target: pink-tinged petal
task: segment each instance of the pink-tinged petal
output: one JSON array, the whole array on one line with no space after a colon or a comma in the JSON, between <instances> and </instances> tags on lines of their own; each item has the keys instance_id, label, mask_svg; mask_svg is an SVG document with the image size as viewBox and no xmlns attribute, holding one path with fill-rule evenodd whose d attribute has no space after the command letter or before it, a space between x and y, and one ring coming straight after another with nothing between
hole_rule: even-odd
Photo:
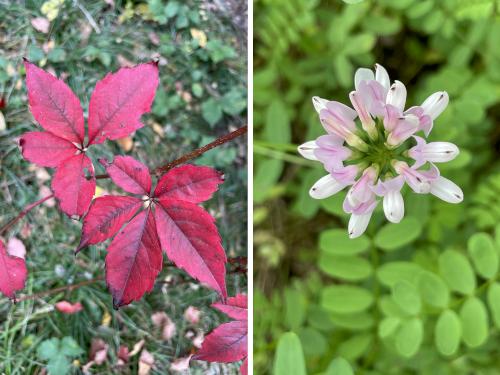
<instances>
[{"instance_id":1,"label":"pink-tinged petal","mask_svg":"<svg viewBox=\"0 0 500 375\"><path fill-rule=\"evenodd\" d=\"M430 193L443 200L449 203L457 204L463 201L463 193L460 187L450 180L443 177L439 175L436 180L431 183Z\"/></svg>"},{"instance_id":2,"label":"pink-tinged petal","mask_svg":"<svg viewBox=\"0 0 500 375\"><path fill-rule=\"evenodd\" d=\"M327 134L329 135L324 135L317 138L316 141L317 146L325 149L334 148L340 146L342 146L344 142L344 139L336 136L332 134Z\"/></svg>"},{"instance_id":3,"label":"pink-tinged petal","mask_svg":"<svg viewBox=\"0 0 500 375\"><path fill-rule=\"evenodd\" d=\"M357 116L357 112L345 104L335 101L327 101L326 106L327 110L328 110L337 118L345 124L350 130L354 130L355 128L354 120Z\"/></svg>"},{"instance_id":4,"label":"pink-tinged petal","mask_svg":"<svg viewBox=\"0 0 500 375\"><path fill-rule=\"evenodd\" d=\"M86 216L83 221L82 234L79 246L75 251L78 252L89 245L102 242L109 238L113 237L122 227L126 223L133 217L143 204L142 200L134 197L120 196L105 196L94 199Z\"/></svg>"},{"instance_id":5,"label":"pink-tinged petal","mask_svg":"<svg viewBox=\"0 0 500 375\"><path fill-rule=\"evenodd\" d=\"M24 134L20 139L19 144L21 148L23 157L27 160L43 167L56 167L65 160L79 153L79 151L74 144L62 138L56 136L48 132L29 132Z\"/></svg>"},{"instance_id":6,"label":"pink-tinged petal","mask_svg":"<svg viewBox=\"0 0 500 375\"><path fill-rule=\"evenodd\" d=\"M430 192L431 186L431 182L435 180L439 175L439 170L433 165L431 165L431 169L428 171L422 171L411 168L406 164L408 163L398 161L394 165L396 172L402 175L407 183L414 192L420 194L425 194Z\"/></svg>"},{"instance_id":7,"label":"pink-tinged petal","mask_svg":"<svg viewBox=\"0 0 500 375\"><path fill-rule=\"evenodd\" d=\"M349 237L352 239L361 236L366 230L371 218L373 211L360 215L356 214L352 214L349 221L348 228Z\"/></svg>"},{"instance_id":8,"label":"pink-tinged petal","mask_svg":"<svg viewBox=\"0 0 500 375\"><path fill-rule=\"evenodd\" d=\"M370 81L375 79L375 77L374 72L370 69L364 68L360 68L356 70L355 75L355 89L358 90L360 82L365 81Z\"/></svg>"},{"instance_id":9,"label":"pink-tinged petal","mask_svg":"<svg viewBox=\"0 0 500 375\"><path fill-rule=\"evenodd\" d=\"M385 105L384 124L385 131L392 132L397 125L399 120L402 116L402 113L397 108L390 104Z\"/></svg>"},{"instance_id":10,"label":"pink-tinged petal","mask_svg":"<svg viewBox=\"0 0 500 375\"><path fill-rule=\"evenodd\" d=\"M351 150L345 147L338 147L334 149L327 149L319 148L314 150L314 154L317 159L322 162L327 170L338 168L342 168L342 162L346 159L351 156L352 152Z\"/></svg>"},{"instance_id":11,"label":"pink-tinged petal","mask_svg":"<svg viewBox=\"0 0 500 375\"><path fill-rule=\"evenodd\" d=\"M449 102L449 97L446 91L438 92L431 95L423 102L421 106L423 109L425 114L431 117L432 120L435 120L444 110L447 106Z\"/></svg>"},{"instance_id":12,"label":"pink-tinged petal","mask_svg":"<svg viewBox=\"0 0 500 375\"><path fill-rule=\"evenodd\" d=\"M224 297L227 296L225 281L225 270L226 256L221 244L221 240L213 219L205 210L193 203L168 199L160 199L155 211L157 230L162 247L168 257L177 267L185 269L188 274L216 291Z\"/></svg>"},{"instance_id":13,"label":"pink-tinged petal","mask_svg":"<svg viewBox=\"0 0 500 375\"><path fill-rule=\"evenodd\" d=\"M386 103L391 105L397 108L399 112L403 112L406 101L407 93L406 87L403 83L399 81L395 81L395 82L391 87L387 95Z\"/></svg>"},{"instance_id":14,"label":"pink-tinged petal","mask_svg":"<svg viewBox=\"0 0 500 375\"><path fill-rule=\"evenodd\" d=\"M316 141L309 141L299 146L298 147L298 152L305 158L309 160L314 160L314 161L318 160L314 154L314 152L318 147Z\"/></svg>"},{"instance_id":15,"label":"pink-tinged petal","mask_svg":"<svg viewBox=\"0 0 500 375\"><path fill-rule=\"evenodd\" d=\"M96 183L93 165L90 159L84 154L80 154L65 160L57 169L52 182L52 189L59 202L61 210L69 216L75 215L81 217L86 213L92 200L95 191Z\"/></svg>"},{"instance_id":16,"label":"pink-tinged petal","mask_svg":"<svg viewBox=\"0 0 500 375\"><path fill-rule=\"evenodd\" d=\"M379 64L375 64L375 80L383 87L385 96L387 93L389 89L390 85L390 79L386 69L381 65Z\"/></svg>"},{"instance_id":17,"label":"pink-tinged petal","mask_svg":"<svg viewBox=\"0 0 500 375\"><path fill-rule=\"evenodd\" d=\"M219 303L212 304L212 308L213 307L224 313L231 318L237 320L248 320L248 307L247 296L242 294L236 295L238 296L228 298L225 304Z\"/></svg>"},{"instance_id":18,"label":"pink-tinged petal","mask_svg":"<svg viewBox=\"0 0 500 375\"><path fill-rule=\"evenodd\" d=\"M404 201L400 190L389 190L383 199L383 207L385 215L388 220L393 223L399 223L404 216Z\"/></svg>"},{"instance_id":19,"label":"pink-tinged petal","mask_svg":"<svg viewBox=\"0 0 500 375\"><path fill-rule=\"evenodd\" d=\"M386 94L382 86L379 82L375 81L362 81L359 85L359 90L356 90L365 106L372 115L377 116L383 116L385 112L385 104Z\"/></svg>"},{"instance_id":20,"label":"pink-tinged petal","mask_svg":"<svg viewBox=\"0 0 500 375\"><path fill-rule=\"evenodd\" d=\"M418 144L409 150L409 156L416 160L416 164L423 165L426 161L435 163L446 162L453 160L459 154L459 150L457 146L452 143L448 142L431 142L427 144L424 139L420 137L414 136Z\"/></svg>"},{"instance_id":21,"label":"pink-tinged petal","mask_svg":"<svg viewBox=\"0 0 500 375\"><path fill-rule=\"evenodd\" d=\"M84 139L84 121L83 112L79 100L70 88L61 80L59 80L51 74L39 68L25 59L26 77L26 82L30 109L36 121L46 130L59 137L78 144L82 144Z\"/></svg>"},{"instance_id":22,"label":"pink-tinged petal","mask_svg":"<svg viewBox=\"0 0 500 375\"><path fill-rule=\"evenodd\" d=\"M348 165L350 166L341 167L333 169L329 169L329 171L333 178L339 182L340 183L344 184L345 186L353 184L357 175L359 171L357 166L355 165Z\"/></svg>"},{"instance_id":23,"label":"pink-tinged petal","mask_svg":"<svg viewBox=\"0 0 500 375\"><path fill-rule=\"evenodd\" d=\"M166 198L185 201L195 203L199 203L210 199L214 193L218 190L218 186L224 182L224 177L222 173L212 168L204 166L197 166L188 164L172 169L162 176L155 189L154 196L158 198Z\"/></svg>"},{"instance_id":24,"label":"pink-tinged petal","mask_svg":"<svg viewBox=\"0 0 500 375\"><path fill-rule=\"evenodd\" d=\"M107 139L115 140L126 136L143 126L140 119L143 114L150 111L159 81L158 74L158 67L155 62L141 64L131 68L122 68L115 73L106 75L104 79L98 82L91 96L89 107L88 129L89 137L89 144L97 144L102 143Z\"/></svg>"},{"instance_id":25,"label":"pink-tinged petal","mask_svg":"<svg viewBox=\"0 0 500 375\"><path fill-rule=\"evenodd\" d=\"M374 198L374 194L372 190L373 185L377 174L373 167L369 167L364 171L362 176L357 180L347 193L346 198L352 207L356 207L361 204L370 201Z\"/></svg>"},{"instance_id":26,"label":"pink-tinged petal","mask_svg":"<svg viewBox=\"0 0 500 375\"><path fill-rule=\"evenodd\" d=\"M0 292L10 299L16 298L14 293L24 288L27 275L27 270L25 260L22 258L8 254L7 249L0 239Z\"/></svg>"},{"instance_id":27,"label":"pink-tinged petal","mask_svg":"<svg viewBox=\"0 0 500 375\"><path fill-rule=\"evenodd\" d=\"M419 119L415 115L409 114L398 120L397 125L389 135L387 139L387 143L392 146L396 146L402 143L412 136L418 129L419 125Z\"/></svg>"},{"instance_id":28,"label":"pink-tinged petal","mask_svg":"<svg viewBox=\"0 0 500 375\"><path fill-rule=\"evenodd\" d=\"M326 109L326 104L328 101L328 100L321 98L317 96L313 96L312 99L313 105L315 109L318 113L319 114L322 109Z\"/></svg>"},{"instance_id":29,"label":"pink-tinged petal","mask_svg":"<svg viewBox=\"0 0 500 375\"><path fill-rule=\"evenodd\" d=\"M343 209L346 213L350 213L354 214L359 215L365 214L370 212L373 211L378 203L378 202L373 194L368 201L354 205L352 205L352 204L347 197L344 200L343 205Z\"/></svg>"},{"instance_id":30,"label":"pink-tinged petal","mask_svg":"<svg viewBox=\"0 0 500 375\"><path fill-rule=\"evenodd\" d=\"M310 189L309 194L312 198L317 199L322 199L327 198L337 193L343 189L346 185L339 182L329 174L328 174L317 181Z\"/></svg>"},{"instance_id":31,"label":"pink-tinged petal","mask_svg":"<svg viewBox=\"0 0 500 375\"><path fill-rule=\"evenodd\" d=\"M351 102L359 117L364 130L368 132L374 129L375 122L369 113L367 107L366 109L365 104L361 98L361 97L356 91L352 91L349 95Z\"/></svg>"},{"instance_id":32,"label":"pink-tinged petal","mask_svg":"<svg viewBox=\"0 0 500 375\"><path fill-rule=\"evenodd\" d=\"M149 195L151 190L152 180L148 168L142 163L129 156L116 156L111 164L104 159L99 159L100 163L106 168L106 170L113 182L127 192L134 194Z\"/></svg>"},{"instance_id":33,"label":"pink-tinged petal","mask_svg":"<svg viewBox=\"0 0 500 375\"><path fill-rule=\"evenodd\" d=\"M163 257L156 229L154 216L150 210L145 210L133 218L115 237L108 248L108 253L106 257L106 281L113 298L113 304L115 308L121 307L139 299L146 293L153 289L155 280L162 268Z\"/></svg>"},{"instance_id":34,"label":"pink-tinged petal","mask_svg":"<svg viewBox=\"0 0 500 375\"><path fill-rule=\"evenodd\" d=\"M393 191L400 191L402 188L405 182L403 176L398 176L393 178L384 181L378 180L377 184L372 188L373 192L377 195L379 196L383 196L387 194L388 192Z\"/></svg>"},{"instance_id":35,"label":"pink-tinged petal","mask_svg":"<svg viewBox=\"0 0 500 375\"><path fill-rule=\"evenodd\" d=\"M248 328L247 321L236 320L221 325L214 329L205 339L200 350L193 356L193 359L214 362L224 362L222 363L235 362L243 359L247 356L248 350L247 344Z\"/></svg>"}]
</instances>

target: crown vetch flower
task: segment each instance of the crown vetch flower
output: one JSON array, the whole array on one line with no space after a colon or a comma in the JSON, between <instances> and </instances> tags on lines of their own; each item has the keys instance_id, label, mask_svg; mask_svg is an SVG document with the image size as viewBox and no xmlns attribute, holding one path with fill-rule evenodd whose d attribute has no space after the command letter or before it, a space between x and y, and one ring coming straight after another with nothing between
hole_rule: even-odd
<instances>
[{"instance_id":1,"label":"crown vetch flower","mask_svg":"<svg viewBox=\"0 0 500 375\"><path fill-rule=\"evenodd\" d=\"M460 203L463 199L463 193L459 186L442 176L435 163L441 163L453 160L459 153L458 147L450 142L427 142L420 134L428 138L433 126L433 122L445 109L449 101L448 95L445 91L433 93L419 106L414 106L405 110L407 91L405 85L397 80L392 85L387 70L377 63L374 71L362 67L356 71L354 79L355 89L349 95L353 109L341 103L317 97L312 98L313 104L319 115L321 123L328 134L303 144L298 149L299 153L307 159L321 162L328 174L318 180L309 191L312 198L319 199L327 198L350 186L342 206L345 212L351 214L348 229L350 238L358 237L366 230L373 212L382 197L384 214L390 222L397 223L404 218L404 202L401 190L405 183L417 194L432 194L448 203Z\"/></svg>"}]
</instances>

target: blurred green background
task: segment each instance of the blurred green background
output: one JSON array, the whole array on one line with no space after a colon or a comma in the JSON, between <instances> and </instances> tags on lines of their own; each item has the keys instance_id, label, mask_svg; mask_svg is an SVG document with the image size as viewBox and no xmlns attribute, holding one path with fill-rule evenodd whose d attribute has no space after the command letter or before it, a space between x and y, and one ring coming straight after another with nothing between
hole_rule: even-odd
<instances>
[{"instance_id":1,"label":"blurred green background","mask_svg":"<svg viewBox=\"0 0 500 375\"><path fill-rule=\"evenodd\" d=\"M24 79L23 56L64 78L80 99L85 112L95 83L109 71L158 58L161 77L152 112L143 117L145 126L132 136L116 142L108 142L90 155L95 159L120 154L132 155L152 168L178 157L246 124L247 57L246 4L236 1L174 0L124 1L116 0L18 1L0 0L0 97L5 100L0 111L5 122L0 123L0 226L16 215L26 205L49 193L51 171L34 166L22 159L17 144L18 137L24 132L37 129L28 108ZM111 297L103 281L70 292L53 294L13 305L5 298L0 298L0 374L23 374L40 373L47 364L47 359L37 353L43 341L52 338L72 337L78 346L65 361L75 361L68 372L82 374L82 366L93 358L89 351L92 341L100 339L109 346L106 360L100 365L91 366L88 373L138 373L141 350L122 366L118 366L118 348L125 345L131 352L134 345L144 339L144 347L155 359L149 374L173 373L170 363L191 353L194 338L211 330L228 318L208 307L218 296L188 277L184 272L166 265L153 291L140 301L113 312ZM74 258L73 251L79 240L81 223L70 220L52 205L42 205L34 210L4 237L5 244L13 235L26 245L29 276L24 293L31 294L83 281L104 275L105 245L93 246ZM211 200L204 205L216 219L228 257L247 256L246 220L247 200L246 138L241 137L205 154L193 163L212 166L224 172L225 182ZM238 364L210 364L192 361L191 374L238 373ZM247 277L243 272L235 272L235 265L228 265L228 293L232 295L246 291ZM162 337L161 327L155 327L151 319L154 312L165 312L176 326L176 333L169 341ZM54 310L54 303L62 300L83 303L84 310L74 315L66 315ZM200 323L193 323L182 316L189 305L201 310ZM98 180L98 193L115 192L115 188L108 180Z\"/></svg>"},{"instance_id":2,"label":"blurred green background","mask_svg":"<svg viewBox=\"0 0 500 375\"><path fill-rule=\"evenodd\" d=\"M500 221L500 38L499 1L483 0L369 0L363 1L255 0L254 5L254 88L255 170L254 174L255 232L254 362L256 374L326 374L330 375L369 374L498 374L500 370L500 286L499 282L500 227L494 228ZM341 207L345 192L321 201L310 199L308 190L317 179L326 174L321 165L301 158L296 151L296 146L325 133L310 100L315 95L349 104L348 93L353 90L355 69L372 66L377 62L385 66L391 78L404 82L408 89L407 106L418 105L434 91L445 90L450 94L450 105L436 121L430 140L454 142L462 151L455 161L440 166L442 174L462 187L466 198L459 206L445 203L432 196L405 192L406 218L400 225L388 224L379 205L364 236L353 241L347 238L347 217Z\"/></svg>"}]
</instances>

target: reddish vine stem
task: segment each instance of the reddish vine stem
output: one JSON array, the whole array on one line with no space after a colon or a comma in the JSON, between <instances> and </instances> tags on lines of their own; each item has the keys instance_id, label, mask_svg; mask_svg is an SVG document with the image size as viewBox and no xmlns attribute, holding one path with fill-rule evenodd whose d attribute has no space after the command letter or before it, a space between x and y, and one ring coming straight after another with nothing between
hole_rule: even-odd
<instances>
[{"instance_id":1,"label":"reddish vine stem","mask_svg":"<svg viewBox=\"0 0 500 375\"><path fill-rule=\"evenodd\" d=\"M50 195L45 197L28 205L15 217L8 222L3 226L0 229L0 235L7 231L8 230L20 220L25 216L34 208L40 205L46 201L54 197L53 193Z\"/></svg>"},{"instance_id":2,"label":"reddish vine stem","mask_svg":"<svg viewBox=\"0 0 500 375\"><path fill-rule=\"evenodd\" d=\"M171 169L177 166L202 155L204 153L214 148L222 145L248 132L248 126L245 125L230 133L223 135L212 142L197 149L165 165L156 168L153 173L159 176L165 173ZM0 235L7 231L27 214L31 210L54 196L53 194L52 194L28 205L15 217L0 228ZM94 176L97 179L103 179L110 177L106 174Z\"/></svg>"}]
</instances>

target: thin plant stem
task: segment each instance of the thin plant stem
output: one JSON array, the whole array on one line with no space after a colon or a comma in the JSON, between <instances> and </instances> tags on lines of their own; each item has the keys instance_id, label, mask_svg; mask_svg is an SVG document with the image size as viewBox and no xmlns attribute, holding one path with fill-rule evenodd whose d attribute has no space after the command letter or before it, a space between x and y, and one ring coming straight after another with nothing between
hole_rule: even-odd
<instances>
[{"instance_id":1,"label":"thin plant stem","mask_svg":"<svg viewBox=\"0 0 500 375\"><path fill-rule=\"evenodd\" d=\"M53 193L32 203L28 205L15 217L8 222L3 226L0 229L0 235L4 233L8 230L20 220L25 216L34 208L40 205L46 201L54 197Z\"/></svg>"}]
</instances>

